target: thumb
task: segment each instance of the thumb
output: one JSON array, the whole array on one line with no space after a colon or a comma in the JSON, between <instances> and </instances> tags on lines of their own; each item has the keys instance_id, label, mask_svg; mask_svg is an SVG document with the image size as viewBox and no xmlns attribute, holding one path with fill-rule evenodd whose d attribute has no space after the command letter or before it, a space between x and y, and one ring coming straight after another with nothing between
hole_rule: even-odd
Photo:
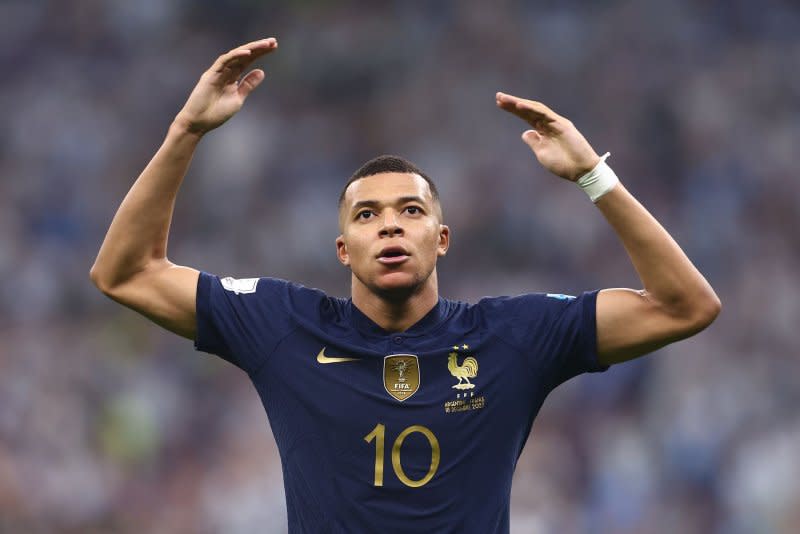
<instances>
[{"instance_id":1,"label":"thumb","mask_svg":"<svg viewBox=\"0 0 800 534\"><path fill-rule=\"evenodd\" d=\"M259 69L255 69L242 78L239 83L238 91L242 98L246 98L265 78L265 74L263 70Z\"/></svg>"},{"instance_id":2,"label":"thumb","mask_svg":"<svg viewBox=\"0 0 800 534\"><path fill-rule=\"evenodd\" d=\"M524 132L521 137L523 141L527 144L533 149L539 145L542 140L542 136L535 130L531 129Z\"/></svg>"}]
</instances>

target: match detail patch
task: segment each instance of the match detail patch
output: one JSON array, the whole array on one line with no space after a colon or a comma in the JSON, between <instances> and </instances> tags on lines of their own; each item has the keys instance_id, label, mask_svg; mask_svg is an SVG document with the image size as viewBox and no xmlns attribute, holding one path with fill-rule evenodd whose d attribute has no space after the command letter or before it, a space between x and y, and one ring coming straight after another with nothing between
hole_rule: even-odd
<instances>
[{"instance_id":1,"label":"match detail patch","mask_svg":"<svg viewBox=\"0 0 800 534\"><path fill-rule=\"evenodd\" d=\"M569 300L574 299L577 297L570 295L561 294L553 293L547 293L546 295L547 297L556 299L561 300Z\"/></svg>"},{"instance_id":2,"label":"match detail patch","mask_svg":"<svg viewBox=\"0 0 800 534\"><path fill-rule=\"evenodd\" d=\"M221 283L224 289L239 294L244 294L255 293L257 289L258 278L235 279L231 277L227 277L220 280Z\"/></svg>"}]
</instances>

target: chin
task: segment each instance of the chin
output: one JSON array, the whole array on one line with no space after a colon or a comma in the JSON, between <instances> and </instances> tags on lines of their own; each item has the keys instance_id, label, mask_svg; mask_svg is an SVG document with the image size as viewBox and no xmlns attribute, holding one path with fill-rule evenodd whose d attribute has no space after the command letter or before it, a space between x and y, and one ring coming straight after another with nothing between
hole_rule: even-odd
<instances>
[{"instance_id":1,"label":"chin","mask_svg":"<svg viewBox=\"0 0 800 534\"><path fill-rule=\"evenodd\" d=\"M407 298L419 291L424 286L424 281L417 276L411 275L407 273L390 273L392 274L382 276L372 284L369 285L372 292L384 298L392 300L399 300Z\"/></svg>"}]
</instances>

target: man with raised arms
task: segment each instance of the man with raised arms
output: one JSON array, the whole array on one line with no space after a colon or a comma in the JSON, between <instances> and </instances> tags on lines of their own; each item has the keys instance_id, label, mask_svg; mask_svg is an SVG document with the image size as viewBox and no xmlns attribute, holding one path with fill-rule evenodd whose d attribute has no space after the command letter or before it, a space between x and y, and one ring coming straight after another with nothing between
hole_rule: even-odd
<instances>
[{"instance_id":1,"label":"man with raised arms","mask_svg":"<svg viewBox=\"0 0 800 534\"><path fill-rule=\"evenodd\" d=\"M719 314L720 302L714 291L666 231L626 189L571 122L541 103L497 92L496 105L530 125L521 137L546 169L583 189L625 246L644 289L605 289L576 296L542 293L486 298L472 305L439 296L436 263L450 247L450 229L444 224L438 192L431 178L403 157L381 156L364 164L346 183L339 200L338 260L351 270L351 298L338 298L278 278L226 279L172 263L167 257L168 233L177 192L200 139L234 115L266 76L261 69L247 70L255 60L278 49L276 38L247 43L219 57L206 71L175 118L161 147L131 188L114 217L91 272L91 279L105 294L173 332L193 340L199 350L217 354L246 371L260 395L281 455L290 533L373 533L377 532L508 533L511 478L534 418L549 391L579 373L600 371L702 331Z\"/></svg>"}]
</instances>

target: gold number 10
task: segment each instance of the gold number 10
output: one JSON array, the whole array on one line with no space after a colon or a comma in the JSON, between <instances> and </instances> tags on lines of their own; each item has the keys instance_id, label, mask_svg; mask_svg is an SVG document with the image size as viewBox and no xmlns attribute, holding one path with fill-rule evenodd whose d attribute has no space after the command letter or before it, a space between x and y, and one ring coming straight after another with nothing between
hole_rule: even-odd
<instances>
[{"instance_id":1,"label":"gold number 10","mask_svg":"<svg viewBox=\"0 0 800 534\"><path fill-rule=\"evenodd\" d=\"M392 465L397 478L406 485L414 488L423 486L431 480L437 471L440 460L440 448L439 443L432 431L422 425L413 425L402 431L393 444L391 455ZM419 432L427 438L431 446L431 462L428 473L420 480L414 481L407 477L402 468L400 457L401 447L406 437L415 432ZM376 441L376 449L374 473L374 486L383 486L385 430L385 425L379 423L364 439L368 443Z\"/></svg>"}]
</instances>

